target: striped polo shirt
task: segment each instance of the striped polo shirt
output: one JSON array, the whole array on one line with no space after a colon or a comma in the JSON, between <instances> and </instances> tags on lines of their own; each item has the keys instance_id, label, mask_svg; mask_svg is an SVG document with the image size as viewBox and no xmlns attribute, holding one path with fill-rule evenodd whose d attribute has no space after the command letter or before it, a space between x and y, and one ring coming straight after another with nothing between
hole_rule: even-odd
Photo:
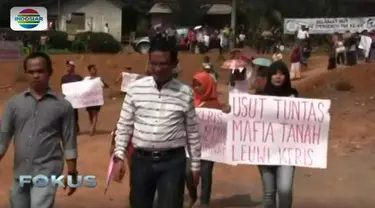
<instances>
[{"instance_id":1,"label":"striped polo shirt","mask_svg":"<svg viewBox=\"0 0 375 208\"><path fill-rule=\"evenodd\" d=\"M115 153L116 157L124 160L127 145L132 134L132 142L135 148L153 151L160 151L187 146L187 149L192 159L192 170L199 170L200 166L201 146L201 142L198 131L197 119L194 105L193 92L190 87L175 79L173 79L167 83L159 91L153 77L149 76L138 80L129 85L129 89L125 97L117 125Z\"/></svg>"}]
</instances>

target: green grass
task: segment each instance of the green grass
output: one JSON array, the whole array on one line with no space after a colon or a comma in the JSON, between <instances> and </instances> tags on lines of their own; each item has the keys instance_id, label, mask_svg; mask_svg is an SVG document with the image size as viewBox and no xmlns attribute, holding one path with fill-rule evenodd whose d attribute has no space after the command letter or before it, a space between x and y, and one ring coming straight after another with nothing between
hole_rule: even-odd
<instances>
[{"instance_id":1,"label":"green grass","mask_svg":"<svg viewBox=\"0 0 375 208\"><path fill-rule=\"evenodd\" d=\"M68 49L61 49L49 48L45 50L41 50L44 52L50 55L65 54L70 54L74 52L72 52ZM31 52L30 51L25 49L24 48L23 55L26 56Z\"/></svg>"},{"instance_id":2,"label":"green grass","mask_svg":"<svg viewBox=\"0 0 375 208\"><path fill-rule=\"evenodd\" d=\"M44 51L44 52L50 55L63 54L71 54L72 52L68 49L55 49L51 48Z\"/></svg>"}]
</instances>

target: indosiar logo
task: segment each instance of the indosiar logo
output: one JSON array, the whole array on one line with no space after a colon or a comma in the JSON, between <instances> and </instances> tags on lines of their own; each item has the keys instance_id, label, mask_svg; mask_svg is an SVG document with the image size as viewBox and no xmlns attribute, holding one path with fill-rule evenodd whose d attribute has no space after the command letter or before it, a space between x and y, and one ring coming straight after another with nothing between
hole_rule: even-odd
<instances>
[{"instance_id":1,"label":"indosiar logo","mask_svg":"<svg viewBox=\"0 0 375 208\"><path fill-rule=\"evenodd\" d=\"M13 7L11 10L10 15L11 13L10 21L11 29L15 31L43 31L48 29L47 9L43 7Z\"/></svg>"}]
</instances>

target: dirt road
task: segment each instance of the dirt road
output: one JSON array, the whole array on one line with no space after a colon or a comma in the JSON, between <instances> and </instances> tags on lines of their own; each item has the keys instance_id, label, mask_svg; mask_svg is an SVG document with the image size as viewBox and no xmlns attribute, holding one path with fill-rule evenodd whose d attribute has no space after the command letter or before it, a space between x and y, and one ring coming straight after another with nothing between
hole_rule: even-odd
<instances>
[{"instance_id":1,"label":"dirt road","mask_svg":"<svg viewBox=\"0 0 375 208\"><path fill-rule=\"evenodd\" d=\"M374 65L359 65L353 68L348 68L328 73L324 68L326 61L326 57L313 57L311 67L316 68L304 74L308 77L298 82L294 83L305 97L325 98L333 100L328 169L316 169L298 168L295 180L294 195L295 207L300 208L370 208L375 207L375 200L373 196L375 189L375 163L373 159L375 155L375 112L373 108L375 101L375 91L373 87L375 76ZM128 201L128 181L126 180L121 184L112 184L107 195L103 195L106 170L108 165L109 133L118 119L121 102L121 97L114 100L108 99L100 115L100 120L98 125L99 133L93 137L88 136L86 132L79 137L79 170L81 174L92 174L97 175L98 185L97 189L80 189L73 197L67 197L63 191L59 191L57 199L57 207L98 208L106 207L110 208L127 207ZM258 172L255 166L243 166L233 167L216 163L214 174L213 200L212 208L226 207L259 207L262 187ZM128 56L109 56L87 55L53 56L55 73L51 83L55 90L59 88L59 78L63 73L65 60L72 59L77 60L78 70L81 74L87 74L84 67L91 63L97 64L104 79L113 81L120 72L122 68L131 65L139 71L143 71L146 57L135 54ZM6 156L0 164L0 207L8 207L8 192L12 179L13 151L11 147ZM183 70L182 79L189 84L192 76L200 67L201 57L194 55L184 55L180 57ZM0 85L11 83L17 65L12 63L2 65L3 74L0 78ZM353 90L346 92L337 92L333 86L339 80L348 80L353 86ZM1 100L5 100L11 95L24 88L25 84L13 85L12 90L4 90L0 91ZM86 111L80 111L82 129L87 130L89 126ZM226 72L221 71L221 84L226 82ZM117 90L113 90L106 94L117 95ZM112 85L112 88L120 88Z\"/></svg>"}]
</instances>

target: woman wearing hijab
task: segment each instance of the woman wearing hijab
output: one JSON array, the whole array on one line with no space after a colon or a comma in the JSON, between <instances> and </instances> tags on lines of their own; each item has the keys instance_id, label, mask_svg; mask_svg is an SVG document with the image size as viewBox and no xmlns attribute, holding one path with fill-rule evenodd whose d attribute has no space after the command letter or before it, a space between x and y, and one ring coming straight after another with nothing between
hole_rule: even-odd
<instances>
[{"instance_id":1,"label":"woman wearing hijab","mask_svg":"<svg viewBox=\"0 0 375 208\"><path fill-rule=\"evenodd\" d=\"M264 195L263 198L264 208L274 208L278 207L283 208L291 208L292 206L293 195L292 195L294 172L295 174L295 166L269 166L259 165L258 167L262 178ZM269 67L266 85L263 92L263 95L286 97L298 97L298 91L291 86L291 80L289 75L289 71L286 64L281 61L277 61L279 62L275 62Z\"/></svg>"},{"instance_id":2,"label":"woman wearing hijab","mask_svg":"<svg viewBox=\"0 0 375 208\"><path fill-rule=\"evenodd\" d=\"M192 86L194 93L195 107L200 108L206 108L221 109L223 112L228 113L230 112L230 106L221 104L218 99L217 86L216 82L209 73L205 72L199 72L193 77ZM203 160L201 162L201 197L200 202L202 207L209 207L210 200L211 196L212 180L212 174L214 163L215 162ZM189 207L193 207L197 199L197 188L194 184L190 167L187 167L187 171L186 184L189 194L190 198L190 202Z\"/></svg>"}]
</instances>

